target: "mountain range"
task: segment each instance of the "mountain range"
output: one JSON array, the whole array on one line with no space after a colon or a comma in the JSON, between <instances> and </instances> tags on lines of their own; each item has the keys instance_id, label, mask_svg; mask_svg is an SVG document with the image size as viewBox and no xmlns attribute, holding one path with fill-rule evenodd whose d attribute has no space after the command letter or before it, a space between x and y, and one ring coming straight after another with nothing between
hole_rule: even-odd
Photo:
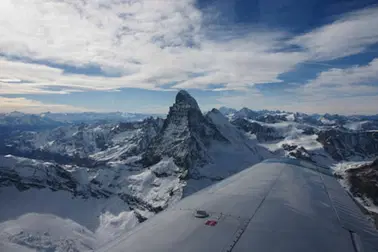
<instances>
[{"instance_id":1,"label":"mountain range","mask_svg":"<svg viewBox=\"0 0 378 252\"><path fill-rule=\"evenodd\" d=\"M265 159L283 156L305 160L337 170L342 183L359 199L365 202L373 202L368 209L373 209L378 199L371 182L376 166L367 164L378 156L378 116L311 115L281 111L256 111L246 108L239 110L222 107L203 114L195 99L183 89L178 94L166 117L155 115L112 113L89 113L61 114L47 113L32 115L17 112L0 115L1 134L0 139L0 202L6 202L0 211L0 251L79 251L92 250L116 236L128 231L155 214L174 204L182 198ZM358 173L360 180L355 180L356 174L345 170L363 164L365 173ZM368 189L362 187L365 183L359 181L370 181ZM364 174L369 174L368 180L364 180Z\"/></svg>"}]
</instances>

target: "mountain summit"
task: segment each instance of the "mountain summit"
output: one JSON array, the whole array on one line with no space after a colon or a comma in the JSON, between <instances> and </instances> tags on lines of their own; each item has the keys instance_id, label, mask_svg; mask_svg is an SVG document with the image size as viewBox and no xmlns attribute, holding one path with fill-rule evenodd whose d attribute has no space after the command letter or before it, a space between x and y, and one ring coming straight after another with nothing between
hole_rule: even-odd
<instances>
[{"instance_id":1,"label":"mountain summit","mask_svg":"<svg viewBox=\"0 0 378 252\"><path fill-rule=\"evenodd\" d=\"M187 170L197 165L202 165L209 162L209 158L205 150L210 146L212 141L218 141L228 143L228 141L217 129L211 122L204 117L196 101L188 92L181 90L176 96L175 102L170 108L168 114L161 131L152 143L144 156L145 165L151 165L157 163L165 156L173 157L176 165Z\"/></svg>"},{"instance_id":2,"label":"mountain summit","mask_svg":"<svg viewBox=\"0 0 378 252\"><path fill-rule=\"evenodd\" d=\"M188 92L184 90L180 90L176 96L175 103L176 104L180 104L189 106L194 109L200 110L199 106L198 106L197 102Z\"/></svg>"}]
</instances>

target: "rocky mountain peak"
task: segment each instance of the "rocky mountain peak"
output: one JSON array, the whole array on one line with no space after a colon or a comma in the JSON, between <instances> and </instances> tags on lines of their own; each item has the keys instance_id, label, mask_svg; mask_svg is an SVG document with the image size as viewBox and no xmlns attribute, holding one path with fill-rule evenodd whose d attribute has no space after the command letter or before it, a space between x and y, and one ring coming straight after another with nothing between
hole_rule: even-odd
<instances>
[{"instance_id":1,"label":"rocky mountain peak","mask_svg":"<svg viewBox=\"0 0 378 252\"><path fill-rule=\"evenodd\" d=\"M213 108L210 112L217 114L221 114L224 115L220 112L221 111L215 108Z\"/></svg>"},{"instance_id":2,"label":"rocky mountain peak","mask_svg":"<svg viewBox=\"0 0 378 252\"><path fill-rule=\"evenodd\" d=\"M198 106L197 102L188 92L184 90L180 90L176 96L175 103L177 105L185 105L190 107L191 108L195 109L200 110L199 106Z\"/></svg>"},{"instance_id":3,"label":"rocky mountain peak","mask_svg":"<svg viewBox=\"0 0 378 252\"><path fill-rule=\"evenodd\" d=\"M222 135L211 121L204 117L196 101L188 92L182 90L177 93L175 102L170 108L169 112L161 131L151 144L144 156L144 161L145 165L151 165L157 163L165 156L172 157L177 165L182 168L187 169L195 165L206 163L208 158L206 152L207 148L213 140L227 142L229 141Z\"/></svg>"}]
</instances>

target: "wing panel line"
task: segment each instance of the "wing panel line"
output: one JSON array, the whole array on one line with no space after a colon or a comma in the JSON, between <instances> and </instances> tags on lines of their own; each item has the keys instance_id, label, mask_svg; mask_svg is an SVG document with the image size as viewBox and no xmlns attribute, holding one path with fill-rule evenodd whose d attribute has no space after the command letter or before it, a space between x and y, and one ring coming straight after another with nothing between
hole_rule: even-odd
<instances>
[{"instance_id":1,"label":"wing panel line","mask_svg":"<svg viewBox=\"0 0 378 252\"><path fill-rule=\"evenodd\" d=\"M235 237L235 239L229 246L224 252L231 252L234 248L237 243L243 235L247 227L258 211L276 184L278 180L281 176L284 169L284 167L282 167L280 172L276 179L274 181L269 189L268 193L265 195L251 217L249 218L241 228L240 232L237 232L237 237Z\"/></svg>"}]
</instances>

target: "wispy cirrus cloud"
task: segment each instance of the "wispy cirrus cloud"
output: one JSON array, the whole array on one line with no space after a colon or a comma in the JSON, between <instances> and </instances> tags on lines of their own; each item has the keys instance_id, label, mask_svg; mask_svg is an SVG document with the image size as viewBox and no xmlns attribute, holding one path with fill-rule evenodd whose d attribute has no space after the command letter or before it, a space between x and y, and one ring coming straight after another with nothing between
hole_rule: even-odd
<instances>
[{"instance_id":1,"label":"wispy cirrus cloud","mask_svg":"<svg viewBox=\"0 0 378 252\"><path fill-rule=\"evenodd\" d=\"M320 72L315 79L310 80L302 86L297 89L291 90L299 95L305 95L308 97L316 99L319 97L352 96L378 94L378 58L376 58L366 65L358 66L357 65L344 68L331 68L325 71Z\"/></svg>"},{"instance_id":2,"label":"wispy cirrus cloud","mask_svg":"<svg viewBox=\"0 0 378 252\"><path fill-rule=\"evenodd\" d=\"M373 7L348 13L338 19L332 23L316 29L307 33L293 38L291 42L301 46L308 52L311 59L322 61L335 59L351 55L357 54L364 51L372 45L378 43L378 29L375 28L378 26L378 7Z\"/></svg>"}]
</instances>

